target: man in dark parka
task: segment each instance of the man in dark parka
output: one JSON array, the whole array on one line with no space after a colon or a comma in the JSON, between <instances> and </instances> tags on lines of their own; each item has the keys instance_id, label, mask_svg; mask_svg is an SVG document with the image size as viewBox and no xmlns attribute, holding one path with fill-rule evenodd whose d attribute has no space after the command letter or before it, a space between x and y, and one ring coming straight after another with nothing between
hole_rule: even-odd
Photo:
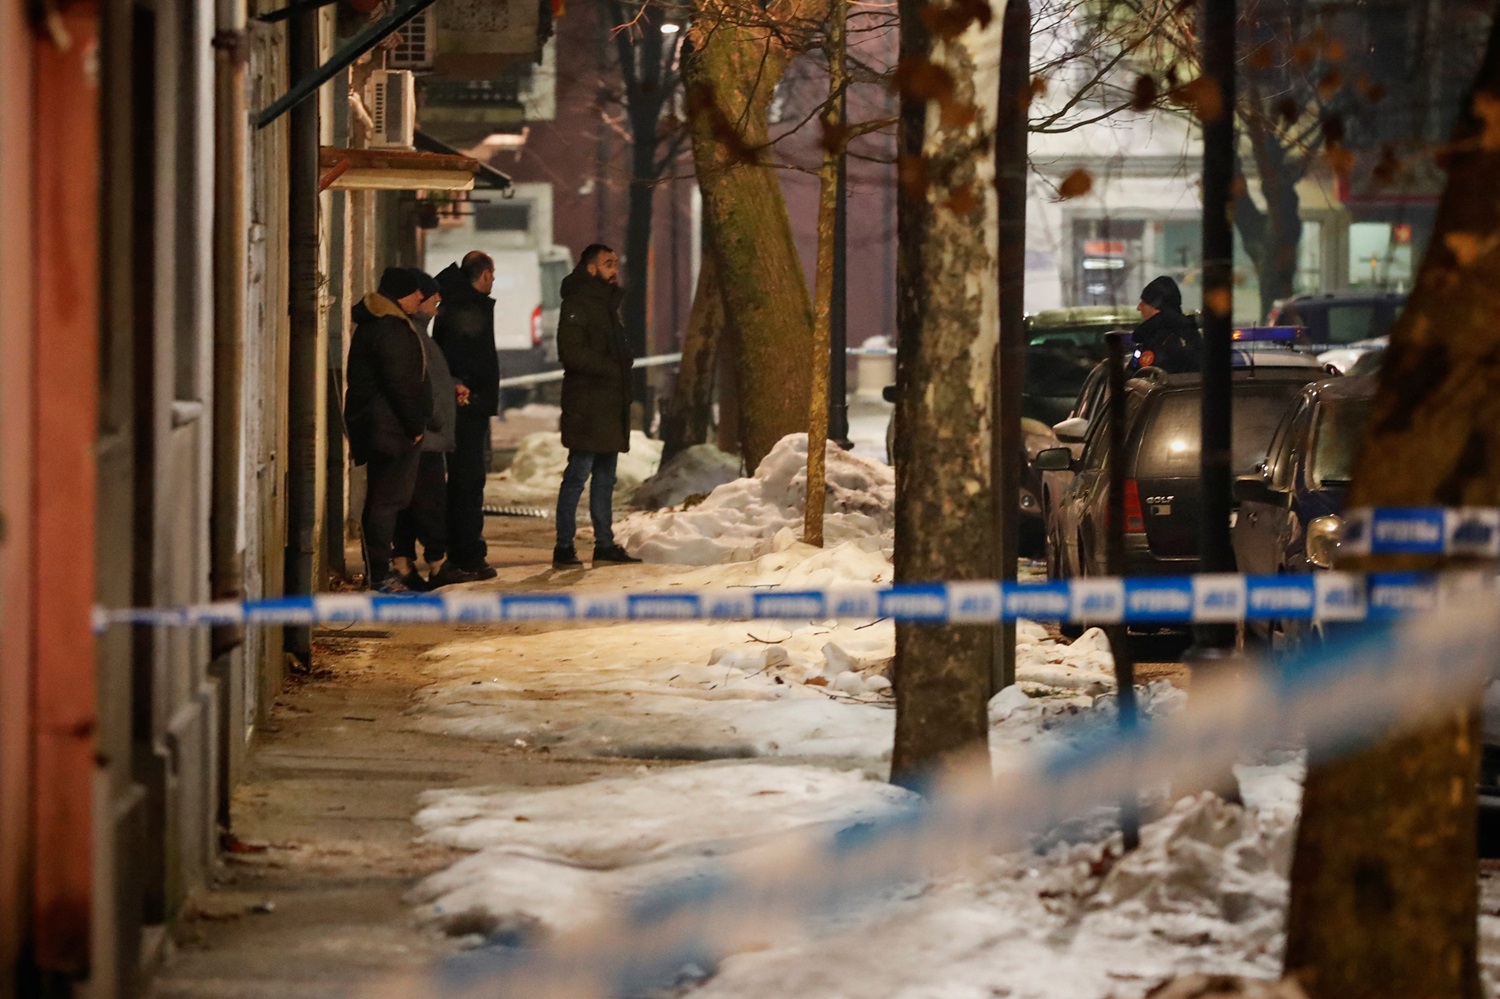
<instances>
[{"instance_id":1,"label":"man in dark parka","mask_svg":"<svg viewBox=\"0 0 1500 999\"><path fill-rule=\"evenodd\" d=\"M560 489L557 512L557 538L552 565L560 570L582 566L574 548L577 510L586 482L591 487L589 508L595 539L592 561L596 564L638 562L614 541L612 526L612 505L618 455L629 450L633 355L620 316L621 290L618 285L618 258L612 249L595 243L584 250L574 271L561 283L562 303L557 339L560 359L565 371L562 389L561 437L570 454Z\"/></svg>"},{"instance_id":2,"label":"man in dark parka","mask_svg":"<svg viewBox=\"0 0 1500 999\"><path fill-rule=\"evenodd\" d=\"M454 428L454 447L448 458L447 487L449 558L456 568L478 579L493 579L497 573L487 562L483 508L492 417L497 414L499 403L499 369L494 337L495 300L490 295L496 275L492 258L480 251L472 251L436 276L442 299L433 328L433 340L444 354L457 390L457 413Z\"/></svg>"},{"instance_id":3,"label":"man in dark parka","mask_svg":"<svg viewBox=\"0 0 1500 999\"><path fill-rule=\"evenodd\" d=\"M408 268L390 267L383 273L377 292L365 296L351 311L354 325L346 369L345 421L354 463L367 466L367 484L362 520L367 586L393 592L407 589L391 572L393 537L398 513L410 504L418 473L422 441L433 413L431 386L420 333L410 318L424 299L416 276Z\"/></svg>"}]
</instances>

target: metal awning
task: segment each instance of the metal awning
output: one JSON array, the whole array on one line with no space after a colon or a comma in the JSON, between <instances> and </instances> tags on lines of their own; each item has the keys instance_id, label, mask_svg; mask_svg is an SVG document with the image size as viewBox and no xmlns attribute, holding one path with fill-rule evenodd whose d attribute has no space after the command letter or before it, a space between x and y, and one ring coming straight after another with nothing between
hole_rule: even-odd
<instances>
[{"instance_id":1,"label":"metal awning","mask_svg":"<svg viewBox=\"0 0 1500 999\"><path fill-rule=\"evenodd\" d=\"M511 187L513 182L510 176L480 161L476 161L479 165L479 171L475 177L474 190L505 190ZM414 133L414 144L417 149L430 153L454 156L464 156L458 149L444 143L418 128Z\"/></svg>"},{"instance_id":2,"label":"metal awning","mask_svg":"<svg viewBox=\"0 0 1500 999\"><path fill-rule=\"evenodd\" d=\"M475 188L477 175L488 168L478 160L464 155L393 149L356 149L324 146L319 151L320 190L428 190L467 191Z\"/></svg>"}]
</instances>

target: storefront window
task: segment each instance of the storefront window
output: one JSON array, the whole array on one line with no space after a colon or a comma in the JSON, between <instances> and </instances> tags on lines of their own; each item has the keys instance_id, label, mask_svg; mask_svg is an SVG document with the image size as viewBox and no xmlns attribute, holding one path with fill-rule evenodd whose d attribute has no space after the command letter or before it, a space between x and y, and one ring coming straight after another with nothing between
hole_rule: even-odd
<instances>
[{"instance_id":1,"label":"storefront window","mask_svg":"<svg viewBox=\"0 0 1500 999\"><path fill-rule=\"evenodd\" d=\"M1353 223L1349 229L1349 244L1350 252L1349 271L1351 287L1371 290L1404 291L1411 286L1413 263L1412 228L1408 225L1373 222Z\"/></svg>"}]
</instances>

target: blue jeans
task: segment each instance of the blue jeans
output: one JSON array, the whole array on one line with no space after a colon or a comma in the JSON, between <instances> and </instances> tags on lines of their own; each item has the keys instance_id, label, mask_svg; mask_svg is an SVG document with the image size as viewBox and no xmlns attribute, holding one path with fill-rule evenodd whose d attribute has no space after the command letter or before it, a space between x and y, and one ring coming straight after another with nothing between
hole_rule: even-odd
<instances>
[{"instance_id":1,"label":"blue jeans","mask_svg":"<svg viewBox=\"0 0 1500 999\"><path fill-rule=\"evenodd\" d=\"M558 548L573 548L576 529L577 510L585 485L591 478L589 510L595 537L595 549L611 547L615 544L612 528L612 504L618 458L615 452L570 451L560 490L556 515Z\"/></svg>"}]
</instances>

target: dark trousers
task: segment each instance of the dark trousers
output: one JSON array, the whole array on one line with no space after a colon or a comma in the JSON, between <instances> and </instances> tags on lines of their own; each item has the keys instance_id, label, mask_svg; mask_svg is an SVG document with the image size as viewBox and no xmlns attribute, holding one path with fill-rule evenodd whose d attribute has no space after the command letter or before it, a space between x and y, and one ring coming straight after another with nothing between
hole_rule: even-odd
<instances>
[{"instance_id":1,"label":"dark trousers","mask_svg":"<svg viewBox=\"0 0 1500 999\"><path fill-rule=\"evenodd\" d=\"M488 471L487 460L490 423L488 417L476 417L460 413L455 424L455 447L447 459L447 525L450 554L457 567L473 568L485 565L488 548L483 535L484 525L483 505L485 485Z\"/></svg>"},{"instance_id":2,"label":"dark trousers","mask_svg":"<svg viewBox=\"0 0 1500 999\"><path fill-rule=\"evenodd\" d=\"M393 456L372 452L367 465L367 484L362 519L362 528L365 556L367 585L376 587L389 575L396 521L400 512L410 505L418 475L421 453L415 443L408 452Z\"/></svg>"},{"instance_id":3,"label":"dark trousers","mask_svg":"<svg viewBox=\"0 0 1500 999\"><path fill-rule=\"evenodd\" d=\"M441 452L422 452L415 485L409 506L398 515L395 527L393 557L416 560L416 541L422 542L426 559L430 564L442 561L447 556L447 482L446 455Z\"/></svg>"},{"instance_id":4,"label":"dark trousers","mask_svg":"<svg viewBox=\"0 0 1500 999\"><path fill-rule=\"evenodd\" d=\"M612 503L619 454L613 452L570 451L560 491L556 515L557 531L557 547L566 549L574 546L577 510L586 482L590 493L589 511L595 536L595 549L611 547L615 544L612 528Z\"/></svg>"}]
</instances>

